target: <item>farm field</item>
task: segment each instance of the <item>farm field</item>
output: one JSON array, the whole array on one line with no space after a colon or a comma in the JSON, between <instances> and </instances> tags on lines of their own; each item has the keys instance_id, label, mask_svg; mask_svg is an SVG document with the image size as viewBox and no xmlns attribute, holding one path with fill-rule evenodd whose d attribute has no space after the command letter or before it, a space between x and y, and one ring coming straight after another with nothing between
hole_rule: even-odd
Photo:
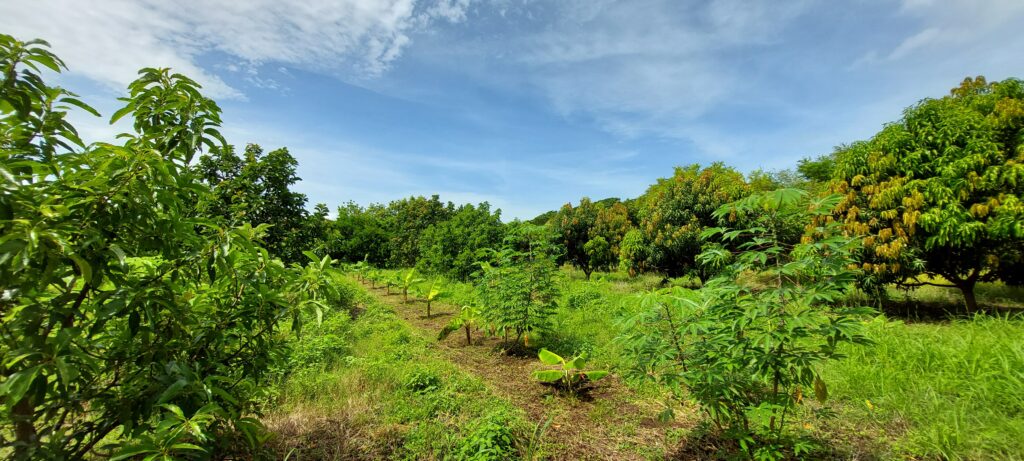
<instances>
[{"instance_id":1,"label":"farm field","mask_svg":"<svg viewBox=\"0 0 1024 461\"><path fill-rule=\"evenodd\" d=\"M406 420L404 425L379 419L353 421L348 409L335 407L340 402L383 400L402 403L384 413L409 411L404 405L436 405L432 399L445 399L468 375L496 397L486 404L502 408L510 431L505 456L595 459L649 459L714 457L717 442L700 437L698 408L690 407L678 411L671 422L657 420L668 398L665 391L622 375L598 383L582 398L562 395L529 379L530 372L543 366L528 354L508 355L501 352L502 339L474 329L471 346L460 333L438 342L436 336L459 311L460 298L473 290L467 283L444 283L449 294L434 306L431 318L425 316L425 302L415 298L403 303L400 291L368 282L356 286L365 305L393 315L390 329L415 336L414 345L399 347L415 351L407 367L389 369L391 392L404 393L402 377L428 368L447 384L415 401L377 394L379 387L359 380L356 388L319 387L304 383L282 387L283 401L309 405L325 405L310 415L300 408L284 412L289 429L284 438L302 450L302 426L339 414L346 416L313 433L355 438L372 445L376 431L391 427L395 452L416 458L444 458L472 441L474 423L463 409L443 416L444 434L434 445L422 445L419 433L440 423L436 421ZM1024 354L1019 336L1024 330L1024 321L1011 311L1005 315L943 320L899 320L880 316L865 320L872 347L850 347L846 357L824 368L833 399L828 405L806 411L793 424L825 444L817 456L839 459L945 458L974 459L992 456L1012 460L1022 451L1019 390ZM559 333L534 338L533 350L545 347L563 355L582 350L593 351L593 367L626 370L628 359L614 343L621 321L637 308L637 295L662 280L612 273L594 274L588 282L581 271L565 268L559 274L563 294L553 320ZM317 378L350 387L353 378L371 371L342 364L361 353L346 350L329 359L338 369ZM982 304L1004 305L1005 287L989 286L980 288ZM375 341L373 351L362 349L363 354L395 353ZM382 271L377 278L395 278L408 271ZM932 302L939 293L907 293ZM839 416L819 419L815 413L826 409ZM686 285L688 280L669 281Z\"/></svg>"},{"instance_id":2,"label":"farm field","mask_svg":"<svg viewBox=\"0 0 1024 461\"><path fill-rule=\"evenodd\" d=\"M1024 8L999 5L872 4L759 6L712 2L529 2L317 0L301 4L42 1L0 5L0 459L148 461L279 460L753 460L1024 460L1024 79L1005 49L1016 50Z\"/></svg>"}]
</instances>

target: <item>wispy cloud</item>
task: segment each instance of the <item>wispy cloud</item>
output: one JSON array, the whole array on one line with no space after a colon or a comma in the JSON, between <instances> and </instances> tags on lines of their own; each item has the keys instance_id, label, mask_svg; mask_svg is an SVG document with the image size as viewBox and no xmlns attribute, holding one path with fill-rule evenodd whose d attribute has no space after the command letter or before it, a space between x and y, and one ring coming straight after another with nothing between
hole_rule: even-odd
<instances>
[{"instance_id":1,"label":"wispy cloud","mask_svg":"<svg viewBox=\"0 0 1024 461\"><path fill-rule=\"evenodd\" d=\"M106 0L90 1L66 0L36 0L29 6L21 2L3 2L0 6L0 24L6 32L24 39L42 37L50 41L59 55L64 57L73 72L119 89L134 78L139 68L149 66L172 67L197 79L211 95L221 98L242 98L242 91L229 85L220 77L199 65L198 61L205 53L220 52L239 60L255 63L274 62L339 74L351 78L373 77L387 70L411 42L413 34L439 21L458 22L465 19L468 0L313 0L301 2L287 2L275 0L157 1ZM265 80L253 80L260 85L273 85Z\"/></svg>"}]
</instances>

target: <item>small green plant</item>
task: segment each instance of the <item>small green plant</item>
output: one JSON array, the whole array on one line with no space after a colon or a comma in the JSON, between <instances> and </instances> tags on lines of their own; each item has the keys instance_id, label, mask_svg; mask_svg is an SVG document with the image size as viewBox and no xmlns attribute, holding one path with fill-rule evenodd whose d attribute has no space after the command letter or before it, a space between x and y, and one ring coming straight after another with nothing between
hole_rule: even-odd
<instances>
[{"instance_id":1,"label":"small green plant","mask_svg":"<svg viewBox=\"0 0 1024 461\"><path fill-rule=\"evenodd\" d=\"M425 290L424 290L422 298L426 303L426 316L431 318L431 308L432 302L436 300L444 294L436 279L435 278Z\"/></svg>"},{"instance_id":2,"label":"small green plant","mask_svg":"<svg viewBox=\"0 0 1024 461\"><path fill-rule=\"evenodd\" d=\"M607 376L610 372L597 370L585 371L584 369L587 360L584 353L568 360L542 347L538 354L539 360L546 365L560 367L556 369L537 370L533 374L534 378L542 382L556 384L573 393L586 383L597 381Z\"/></svg>"},{"instance_id":3,"label":"small green plant","mask_svg":"<svg viewBox=\"0 0 1024 461\"><path fill-rule=\"evenodd\" d=\"M406 389L419 394L423 394L435 391L441 388L442 384L441 378L432 370L423 369L411 372L405 383Z\"/></svg>"},{"instance_id":4,"label":"small green plant","mask_svg":"<svg viewBox=\"0 0 1024 461\"><path fill-rule=\"evenodd\" d=\"M515 344L522 338L524 347L529 347L530 333L547 329L556 307L557 288L554 279L557 268L551 249L542 241L528 240L528 251L517 251L512 240L510 246L498 251L492 250L485 255L496 264L482 262L477 288L480 301L485 308L484 316L505 334L505 344L509 347L508 334L515 333Z\"/></svg>"},{"instance_id":5,"label":"small green plant","mask_svg":"<svg viewBox=\"0 0 1024 461\"><path fill-rule=\"evenodd\" d=\"M545 459L544 452L544 442L547 432L553 421L553 415L547 418L544 422L537 422L532 429L528 438L521 444L520 451L521 460L529 461L535 461Z\"/></svg>"},{"instance_id":6,"label":"small green plant","mask_svg":"<svg viewBox=\"0 0 1024 461\"><path fill-rule=\"evenodd\" d=\"M408 302L408 294L410 290L417 284L425 280L424 279L415 277L415 268L409 270L401 280L401 285L403 297L403 302L406 303Z\"/></svg>"},{"instance_id":7,"label":"small green plant","mask_svg":"<svg viewBox=\"0 0 1024 461\"><path fill-rule=\"evenodd\" d=\"M443 340L453 332L461 328L465 329L466 343L469 346L472 342L471 331L474 327L478 327L484 320L482 316L481 311L478 307L471 305L466 305L461 308L458 316L442 329L438 336L438 340Z\"/></svg>"},{"instance_id":8,"label":"small green plant","mask_svg":"<svg viewBox=\"0 0 1024 461\"><path fill-rule=\"evenodd\" d=\"M512 459L514 453L514 442L515 438L510 423L510 419L508 415L499 412L483 417L475 424L471 432L462 439L457 449L455 459L483 461Z\"/></svg>"}]
</instances>

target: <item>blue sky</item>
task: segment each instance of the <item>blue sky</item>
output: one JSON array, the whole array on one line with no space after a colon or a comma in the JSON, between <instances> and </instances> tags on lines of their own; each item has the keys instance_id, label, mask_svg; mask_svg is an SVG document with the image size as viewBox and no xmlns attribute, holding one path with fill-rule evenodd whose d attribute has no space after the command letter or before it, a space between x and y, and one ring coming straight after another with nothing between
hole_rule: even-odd
<instances>
[{"instance_id":1,"label":"blue sky","mask_svg":"<svg viewBox=\"0 0 1024 461\"><path fill-rule=\"evenodd\" d=\"M0 2L0 31L22 38L46 38L71 69L58 80L108 115L117 108L115 99L141 66L170 66L197 79L225 110L225 134L234 145L255 142L268 149L286 146L300 162L298 190L332 207L350 199L362 204L436 193L453 202L488 201L504 210L504 218L527 218L580 197L635 197L677 165L723 161L742 170L791 168L799 158L831 152L833 146L868 137L920 98L942 96L968 74L991 78L1024 77L1024 1L910 0L809 1L752 1L310 0L291 4L278 0L227 1L36 0ZM123 129L80 114L74 119L89 140L105 140Z\"/></svg>"}]
</instances>

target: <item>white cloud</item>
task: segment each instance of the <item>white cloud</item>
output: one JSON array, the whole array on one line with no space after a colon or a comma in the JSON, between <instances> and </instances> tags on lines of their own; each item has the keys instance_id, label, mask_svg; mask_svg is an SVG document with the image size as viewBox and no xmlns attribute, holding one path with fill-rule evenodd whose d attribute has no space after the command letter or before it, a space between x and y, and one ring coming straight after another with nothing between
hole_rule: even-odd
<instances>
[{"instance_id":1,"label":"white cloud","mask_svg":"<svg viewBox=\"0 0 1024 461\"><path fill-rule=\"evenodd\" d=\"M147 66L168 66L195 78L215 97L242 98L242 93L199 65L197 59L208 52L219 52L253 63L276 62L357 78L373 77L387 70L409 44L412 34L438 21L458 22L464 20L469 0L436 0L422 4L412 0L312 0L301 2L286 2L277 0L215 1L186 0L174 2L151 0L138 1L122 0L83 1L75 0L36 0L29 6L22 2L0 2L0 28L22 39L42 38L51 42L55 52L65 60L73 72L118 89L133 80L139 68Z\"/></svg>"},{"instance_id":2,"label":"white cloud","mask_svg":"<svg viewBox=\"0 0 1024 461\"><path fill-rule=\"evenodd\" d=\"M776 42L780 32L805 10L806 2L788 2L784 4L722 0L710 2L683 2L672 0L625 2L584 0L559 2L550 15L553 19L539 27L537 31L507 43L492 44L491 49L507 49L513 61L525 67L524 78L529 86L538 88L561 114L594 119L608 131L624 137L637 137L647 135L688 138L684 125L705 114L719 103L748 88L747 78L728 57L742 51L751 51Z\"/></svg>"},{"instance_id":3,"label":"white cloud","mask_svg":"<svg viewBox=\"0 0 1024 461\"><path fill-rule=\"evenodd\" d=\"M941 37L943 32L940 28L932 27L923 30L907 38L896 47L888 56L888 60L897 60L902 58L921 48L928 46Z\"/></svg>"},{"instance_id":4,"label":"white cloud","mask_svg":"<svg viewBox=\"0 0 1024 461\"><path fill-rule=\"evenodd\" d=\"M905 17L916 21L920 28L909 34L890 51L870 50L851 65L849 69L912 58L919 55L930 56L932 52L944 52L947 57L976 43L992 41L993 34L997 35L1003 32L1019 33L1021 17L1024 13L1024 2L1017 0L993 0L982 2L971 0L951 0L940 2L932 0L902 0L898 13Z\"/></svg>"}]
</instances>

